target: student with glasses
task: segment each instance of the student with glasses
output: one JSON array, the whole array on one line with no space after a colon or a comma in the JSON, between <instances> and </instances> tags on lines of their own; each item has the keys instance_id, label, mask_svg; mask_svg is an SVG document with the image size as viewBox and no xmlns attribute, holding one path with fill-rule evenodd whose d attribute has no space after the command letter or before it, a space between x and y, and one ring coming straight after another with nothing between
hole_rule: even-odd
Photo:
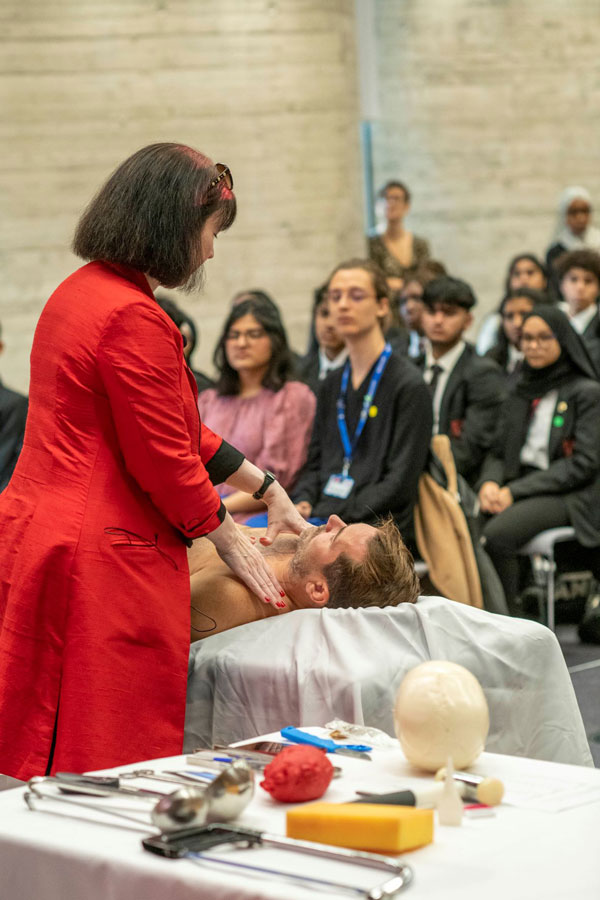
<instances>
[{"instance_id":1,"label":"student with glasses","mask_svg":"<svg viewBox=\"0 0 600 900\"><path fill-rule=\"evenodd\" d=\"M267 304L259 298L248 298L234 306L225 323L214 353L214 362L218 374L216 386L200 393L198 402L201 420L238 449L259 468L272 472L282 487L290 491L305 460L316 406L315 396L307 385L294 380L292 358L284 327L275 304ZM265 510L265 503L249 494L225 484L217 488L226 508L237 522L244 523L250 517Z\"/></svg>"},{"instance_id":2,"label":"student with glasses","mask_svg":"<svg viewBox=\"0 0 600 900\"><path fill-rule=\"evenodd\" d=\"M371 260L354 259L337 266L328 280L328 302L333 325L348 347L348 359L344 366L328 375L319 388L316 413L307 462L293 494L302 515L316 522L335 514L347 522L374 522L391 512L406 541L413 529L413 508L416 501L418 481L427 460L432 424L431 405L428 390L415 366L390 348L383 335L382 322L388 309L387 286L384 275Z\"/></svg>"},{"instance_id":3,"label":"student with glasses","mask_svg":"<svg viewBox=\"0 0 600 900\"><path fill-rule=\"evenodd\" d=\"M536 290L525 287L509 290L503 298L500 304L499 311L501 322L495 343L485 355L499 365L504 375L507 389L517 380L523 361L523 352L521 348L521 335L522 327L525 317L537 306L550 302L546 294Z\"/></svg>"},{"instance_id":4,"label":"student with glasses","mask_svg":"<svg viewBox=\"0 0 600 900\"><path fill-rule=\"evenodd\" d=\"M10 483L0 496L0 772L22 779L59 769L79 772L182 752L190 620L187 545L206 535L221 557L262 600L285 604L278 580L259 551L235 525L212 484L223 482L265 498L269 511L268 544L282 530L302 531L306 526L280 485L199 421L194 377L184 360L182 333L154 299L157 286L190 288L198 284L203 263L212 257L215 236L233 223L237 211L231 172L192 148L176 144L156 144L139 150L116 169L79 219L73 250L88 262L56 289L42 312L33 341L28 419L22 450Z\"/></svg>"},{"instance_id":5,"label":"student with glasses","mask_svg":"<svg viewBox=\"0 0 600 900\"><path fill-rule=\"evenodd\" d=\"M479 494L481 511L489 517L483 531L486 547L500 576L511 612L518 612L519 574L518 550L537 534L549 528L571 525L575 530L578 542L587 548L600 546L600 386L584 344L561 311L547 305L534 308L525 318L521 332L521 346L524 356L521 372L512 392L502 405L494 444L484 463Z\"/></svg>"}]
</instances>

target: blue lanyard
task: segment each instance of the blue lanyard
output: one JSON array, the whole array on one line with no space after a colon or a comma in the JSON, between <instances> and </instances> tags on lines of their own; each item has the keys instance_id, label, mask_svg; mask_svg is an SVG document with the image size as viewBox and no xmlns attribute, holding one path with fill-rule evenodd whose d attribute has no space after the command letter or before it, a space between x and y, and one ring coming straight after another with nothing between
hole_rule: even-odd
<instances>
[{"instance_id":1,"label":"blue lanyard","mask_svg":"<svg viewBox=\"0 0 600 900\"><path fill-rule=\"evenodd\" d=\"M391 345L387 342L377 362L368 387L367 392L364 396L360 416L351 442L350 440L346 420L346 396L350 372L350 361L346 362L343 372L339 396L337 402L337 423L344 451L343 474L345 478L348 474L354 451L365 426L373 400L383 373L392 351Z\"/></svg>"}]
</instances>

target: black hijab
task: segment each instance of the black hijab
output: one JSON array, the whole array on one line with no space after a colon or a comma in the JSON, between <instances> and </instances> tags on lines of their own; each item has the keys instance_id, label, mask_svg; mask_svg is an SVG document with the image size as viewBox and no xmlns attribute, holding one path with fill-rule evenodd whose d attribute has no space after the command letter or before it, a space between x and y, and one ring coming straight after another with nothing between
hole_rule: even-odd
<instances>
[{"instance_id":1,"label":"black hijab","mask_svg":"<svg viewBox=\"0 0 600 900\"><path fill-rule=\"evenodd\" d=\"M597 376L587 349L580 335L573 329L564 313L554 306L538 306L523 318L524 323L533 316L539 317L548 325L561 347L561 354L555 362L543 368L533 368L524 359L519 379L515 386L515 394L528 400L541 397L551 390L555 390L577 377L582 377L597 380Z\"/></svg>"}]
</instances>

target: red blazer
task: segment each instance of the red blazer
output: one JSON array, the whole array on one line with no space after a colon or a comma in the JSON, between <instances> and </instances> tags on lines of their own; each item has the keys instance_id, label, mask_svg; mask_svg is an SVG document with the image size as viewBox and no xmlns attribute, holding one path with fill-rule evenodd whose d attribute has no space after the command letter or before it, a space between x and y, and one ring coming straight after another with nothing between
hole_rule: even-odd
<instances>
[{"instance_id":1,"label":"red blazer","mask_svg":"<svg viewBox=\"0 0 600 900\"><path fill-rule=\"evenodd\" d=\"M30 404L23 449L9 486L0 496L0 771L22 779L45 772L55 732L53 770L83 771L182 752L189 639L189 577L184 539L210 533L223 520L224 510L206 471L212 467L222 480L240 465L242 458L199 422L195 381L184 361L181 333L155 301L144 276L136 271L93 261L61 283L44 308L36 330L31 357Z\"/></svg>"}]
</instances>

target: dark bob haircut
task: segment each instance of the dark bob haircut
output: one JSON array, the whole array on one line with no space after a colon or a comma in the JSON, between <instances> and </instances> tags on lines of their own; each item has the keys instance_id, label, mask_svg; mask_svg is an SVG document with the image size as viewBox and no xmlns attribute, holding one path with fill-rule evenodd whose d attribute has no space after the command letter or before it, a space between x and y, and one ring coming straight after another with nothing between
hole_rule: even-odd
<instances>
[{"instance_id":1,"label":"dark bob haircut","mask_svg":"<svg viewBox=\"0 0 600 900\"><path fill-rule=\"evenodd\" d=\"M247 299L233 307L225 323L213 356L213 361L218 373L216 388L218 394L225 396L238 395L240 388L239 374L228 362L225 348L227 334L237 321L247 315L252 315L267 333L271 344L271 360L262 381L263 386L276 392L293 378L293 364L285 329L277 308L255 299Z\"/></svg>"},{"instance_id":2,"label":"dark bob haircut","mask_svg":"<svg viewBox=\"0 0 600 900\"><path fill-rule=\"evenodd\" d=\"M207 220L216 212L219 217L218 230L224 230L233 223L236 213L236 198L223 182L210 186L218 173L216 167L204 155L186 146L173 143L158 143L143 148L124 161L113 173L85 210L77 226L73 243L73 251L85 260L102 260L128 266L147 274L166 287L183 286L199 267L200 233Z\"/></svg>"},{"instance_id":3,"label":"dark bob haircut","mask_svg":"<svg viewBox=\"0 0 600 900\"><path fill-rule=\"evenodd\" d=\"M392 188L396 188L402 190L404 193L406 202L410 203L411 199L411 195L410 191L406 185L400 181L396 180L390 180L380 189L379 193L379 197L385 198L388 190Z\"/></svg>"},{"instance_id":4,"label":"dark bob haircut","mask_svg":"<svg viewBox=\"0 0 600 900\"><path fill-rule=\"evenodd\" d=\"M463 308L469 310L476 305L476 298L469 284L459 279L448 276L441 276L432 280L425 285L423 295L423 301L430 309L437 303L441 303L458 306Z\"/></svg>"},{"instance_id":5,"label":"dark bob haircut","mask_svg":"<svg viewBox=\"0 0 600 900\"><path fill-rule=\"evenodd\" d=\"M582 248L561 254L555 264L557 275L561 281L569 271L574 268L579 268L591 273L600 283L600 254L590 249Z\"/></svg>"},{"instance_id":6,"label":"dark bob haircut","mask_svg":"<svg viewBox=\"0 0 600 900\"><path fill-rule=\"evenodd\" d=\"M370 276L375 293L378 300L388 296L389 291L385 275L383 271L376 263L369 259L354 258L341 263L334 268L327 281L327 288L336 273L343 270L347 270L358 269L366 271Z\"/></svg>"},{"instance_id":7,"label":"dark bob haircut","mask_svg":"<svg viewBox=\"0 0 600 900\"><path fill-rule=\"evenodd\" d=\"M522 253L513 257L510 262L507 271L505 283L505 293L511 292L511 287L510 282L513 276L516 267L519 262L526 260L532 263L542 274L547 285L549 276L547 267L535 254L529 253Z\"/></svg>"}]
</instances>

